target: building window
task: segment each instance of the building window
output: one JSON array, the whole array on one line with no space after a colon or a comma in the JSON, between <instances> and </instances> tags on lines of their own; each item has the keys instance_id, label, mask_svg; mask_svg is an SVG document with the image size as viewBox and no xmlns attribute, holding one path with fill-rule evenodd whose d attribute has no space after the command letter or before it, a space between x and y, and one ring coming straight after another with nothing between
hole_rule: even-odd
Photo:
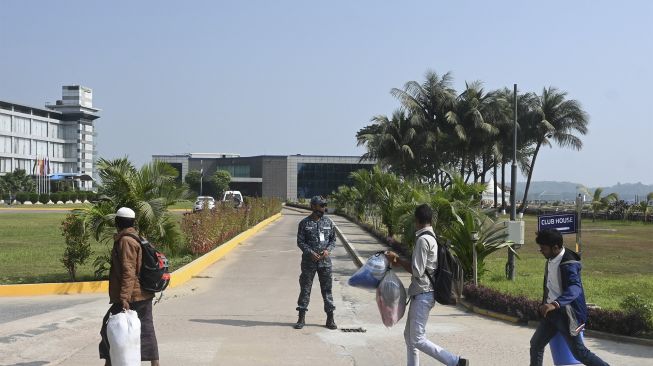
<instances>
[{"instance_id":1,"label":"building window","mask_svg":"<svg viewBox=\"0 0 653 366\"><path fill-rule=\"evenodd\" d=\"M49 135L47 135L51 138L61 139L63 138L62 133L62 129L60 125L56 124L49 124Z\"/></svg>"},{"instance_id":2,"label":"building window","mask_svg":"<svg viewBox=\"0 0 653 366\"><path fill-rule=\"evenodd\" d=\"M0 158L0 173L8 173L12 172L11 161L11 159L9 158Z\"/></svg>"},{"instance_id":3,"label":"building window","mask_svg":"<svg viewBox=\"0 0 653 366\"><path fill-rule=\"evenodd\" d=\"M32 150L33 154L40 156L45 156L48 154L47 147L47 142L44 141L32 140Z\"/></svg>"},{"instance_id":4,"label":"building window","mask_svg":"<svg viewBox=\"0 0 653 366\"><path fill-rule=\"evenodd\" d=\"M11 130L11 116L4 114L0 114L0 131L6 132L10 132Z\"/></svg>"},{"instance_id":5,"label":"building window","mask_svg":"<svg viewBox=\"0 0 653 366\"><path fill-rule=\"evenodd\" d=\"M229 172L232 177L251 177L250 166L248 165L218 165L217 168L218 171L223 170Z\"/></svg>"},{"instance_id":6,"label":"building window","mask_svg":"<svg viewBox=\"0 0 653 366\"><path fill-rule=\"evenodd\" d=\"M13 153L16 154L25 155L29 155L31 154L30 145L30 139L16 138L14 140Z\"/></svg>"},{"instance_id":7,"label":"building window","mask_svg":"<svg viewBox=\"0 0 653 366\"><path fill-rule=\"evenodd\" d=\"M298 163L297 170L297 186L298 198L309 198L316 195L328 196L333 192L337 190L339 186L351 184L350 174L361 169L371 169L372 165L358 164L339 164L317 163Z\"/></svg>"},{"instance_id":8,"label":"building window","mask_svg":"<svg viewBox=\"0 0 653 366\"><path fill-rule=\"evenodd\" d=\"M32 124L31 135L39 137L47 137L48 135L48 126L47 122L43 122L35 120L32 120Z\"/></svg>"},{"instance_id":9,"label":"building window","mask_svg":"<svg viewBox=\"0 0 653 366\"><path fill-rule=\"evenodd\" d=\"M16 115L13 119L13 126L12 131L15 133L27 135L31 134L30 133L30 120L26 118L20 117L16 117Z\"/></svg>"},{"instance_id":10,"label":"building window","mask_svg":"<svg viewBox=\"0 0 653 366\"><path fill-rule=\"evenodd\" d=\"M15 160L16 164L16 169L20 169L25 170L27 174L32 174L33 162L32 160L22 159L17 159Z\"/></svg>"},{"instance_id":11,"label":"building window","mask_svg":"<svg viewBox=\"0 0 653 366\"><path fill-rule=\"evenodd\" d=\"M7 136L0 136L0 153L10 153L12 152L11 143L11 137Z\"/></svg>"}]
</instances>

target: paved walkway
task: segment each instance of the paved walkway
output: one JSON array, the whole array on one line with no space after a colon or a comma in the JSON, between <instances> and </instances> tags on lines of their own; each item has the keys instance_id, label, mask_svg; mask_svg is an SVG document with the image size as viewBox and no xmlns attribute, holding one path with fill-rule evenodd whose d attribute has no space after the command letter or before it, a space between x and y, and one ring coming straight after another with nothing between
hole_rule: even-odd
<instances>
[{"instance_id":1,"label":"paved walkway","mask_svg":"<svg viewBox=\"0 0 653 366\"><path fill-rule=\"evenodd\" d=\"M337 308L336 319L340 327L365 327L367 333L345 333L323 328L324 318L317 279L314 285L311 309L307 316L308 326L299 332L291 328L295 320L300 256L295 244L296 227L303 214L285 208L283 218L248 240L230 254L184 286L167 292L163 302L155 307L154 314L163 365L356 365L405 365L405 349L402 335L404 320L389 330L382 325L374 299L374 292L349 287L345 281L357 269L347 252L339 244L334 254L334 296ZM42 297L31 299L0 299L0 310L12 312L16 316L2 318L0 326L0 365L27 366L56 365L79 366L100 365L97 355L98 332L101 319L108 306L106 296L90 295L81 297ZM470 358L473 365L528 365L528 342L533 330L476 316L454 308L438 306L432 313L427 330L430 338L443 346ZM613 365L649 365L653 355L653 348L589 339L590 347ZM374 252L382 247L357 227L335 218L344 233L362 253ZM28 304L33 310L20 312L11 309ZM422 357L422 365L437 365L433 360ZM545 364L552 365L549 357Z\"/></svg>"}]
</instances>

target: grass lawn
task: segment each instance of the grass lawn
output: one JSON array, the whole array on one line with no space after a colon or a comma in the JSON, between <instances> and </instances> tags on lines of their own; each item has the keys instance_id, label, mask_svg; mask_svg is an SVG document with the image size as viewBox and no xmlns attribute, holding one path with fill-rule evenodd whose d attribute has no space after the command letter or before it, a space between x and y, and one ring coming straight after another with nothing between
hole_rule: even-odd
<instances>
[{"instance_id":1,"label":"grass lawn","mask_svg":"<svg viewBox=\"0 0 653 366\"><path fill-rule=\"evenodd\" d=\"M43 213L15 213L1 212L0 217L0 285L5 284L54 282L64 282L69 280L68 273L60 261L65 245L60 229L60 225L66 214L61 212ZM94 273L93 262L98 255L108 252L112 243L104 244L91 240L93 253L87 262L78 268L77 280L94 280ZM177 269L193 260L192 255L170 258L171 270Z\"/></svg>"},{"instance_id":2,"label":"grass lawn","mask_svg":"<svg viewBox=\"0 0 653 366\"><path fill-rule=\"evenodd\" d=\"M634 222L608 221L598 221L594 223L589 220L583 220L583 247L583 266L582 275L587 301L608 309L618 309L622 298L631 293L636 293L653 303L653 225ZM507 258L507 251L496 252L486 259L486 272L480 280L481 284L507 293L523 295L540 300L542 295L545 260L538 251L539 247L535 242L535 233L537 229L536 216L525 216L526 226L526 244L518 251L520 258L516 262L516 280L512 282L505 279L505 265ZM566 246L575 250L575 234L564 236Z\"/></svg>"}]
</instances>

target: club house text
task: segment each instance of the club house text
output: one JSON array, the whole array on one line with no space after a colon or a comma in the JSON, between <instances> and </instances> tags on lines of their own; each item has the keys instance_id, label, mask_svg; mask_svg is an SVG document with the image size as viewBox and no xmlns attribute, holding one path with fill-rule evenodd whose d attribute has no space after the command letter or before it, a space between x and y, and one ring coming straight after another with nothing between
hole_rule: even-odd
<instances>
[{"instance_id":1,"label":"club house text","mask_svg":"<svg viewBox=\"0 0 653 366\"><path fill-rule=\"evenodd\" d=\"M572 216L566 216L568 217L549 218L545 218L540 220L540 224L543 226L552 225L566 224L570 224L574 222L574 217Z\"/></svg>"}]
</instances>

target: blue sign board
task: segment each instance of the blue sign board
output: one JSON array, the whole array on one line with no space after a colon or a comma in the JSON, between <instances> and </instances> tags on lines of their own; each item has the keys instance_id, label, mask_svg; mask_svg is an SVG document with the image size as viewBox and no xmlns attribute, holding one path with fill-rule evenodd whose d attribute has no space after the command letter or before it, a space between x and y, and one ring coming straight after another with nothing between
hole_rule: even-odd
<instances>
[{"instance_id":1,"label":"blue sign board","mask_svg":"<svg viewBox=\"0 0 653 366\"><path fill-rule=\"evenodd\" d=\"M538 216L538 231L545 229L554 229L558 230L562 234L568 234L577 233L577 214L573 213L569 214L565 214L545 215Z\"/></svg>"}]
</instances>

